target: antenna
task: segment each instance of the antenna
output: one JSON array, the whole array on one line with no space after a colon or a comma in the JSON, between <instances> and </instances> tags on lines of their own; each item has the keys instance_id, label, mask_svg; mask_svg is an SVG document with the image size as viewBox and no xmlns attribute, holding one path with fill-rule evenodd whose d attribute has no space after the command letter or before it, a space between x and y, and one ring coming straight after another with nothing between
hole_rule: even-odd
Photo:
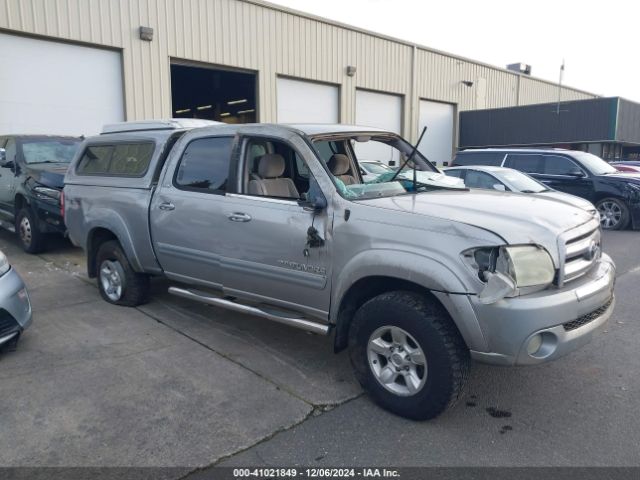
<instances>
[{"instance_id":1,"label":"antenna","mask_svg":"<svg viewBox=\"0 0 640 480\"><path fill-rule=\"evenodd\" d=\"M562 64L560 67L559 81L558 88L558 97L557 108L556 112L558 116L560 113L561 96L562 92L562 86L563 76L565 68L565 61L563 57Z\"/></svg>"}]
</instances>

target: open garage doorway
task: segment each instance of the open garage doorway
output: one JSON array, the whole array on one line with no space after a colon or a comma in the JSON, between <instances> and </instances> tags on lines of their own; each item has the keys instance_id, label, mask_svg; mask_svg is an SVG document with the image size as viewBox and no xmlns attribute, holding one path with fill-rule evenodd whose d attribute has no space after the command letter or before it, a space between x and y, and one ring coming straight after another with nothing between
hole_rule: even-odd
<instances>
[{"instance_id":1,"label":"open garage doorway","mask_svg":"<svg viewBox=\"0 0 640 480\"><path fill-rule=\"evenodd\" d=\"M230 123L252 123L257 121L256 92L256 77L254 73L220 69L176 63L171 63L172 114L173 118L195 118L212 120Z\"/></svg>"}]
</instances>

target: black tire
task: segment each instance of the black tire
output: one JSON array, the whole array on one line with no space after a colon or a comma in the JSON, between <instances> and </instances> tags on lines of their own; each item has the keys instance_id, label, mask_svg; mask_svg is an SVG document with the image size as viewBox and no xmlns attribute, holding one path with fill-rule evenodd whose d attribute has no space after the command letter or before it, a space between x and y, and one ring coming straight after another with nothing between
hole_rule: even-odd
<instances>
[{"instance_id":1,"label":"black tire","mask_svg":"<svg viewBox=\"0 0 640 480\"><path fill-rule=\"evenodd\" d=\"M138 273L133 270L120 245L117 241L108 241L99 246L96 258L96 269L100 294L104 300L112 304L132 307L147 303L149 295L149 275ZM116 272L120 282L121 288L118 295L114 291L108 292L103 280L103 275L101 270L107 266Z\"/></svg>"},{"instance_id":2,"label":"black tire","mask_svg":"<svg viewBox=\"0 0 640 480\"><path fill-rule=\"evenodd\" d=\"M601 225L604 230L621 230L626 228L630 220L630 213L626 204L621 200L614 198L605 198L600 200L595 204L601 217ZM607 218L606 216L606 212L610 212L614 215L619 212L619 220L614 216Z\"/></svg>"},{"instance_id":3,"label":"black tire","mask_svg":"<svg viewBox=\"0 0 640 480\"><path fill-rule=\"evenodd\" d=\"M37 219L35 215L29 207L23 207L18 213L15 223L15 230L21 245L24 251L31 254L41 253L45 249L46 239L46 234L42 233L39 228Z\"/></svg>"},{"instance_id":4,"label":"black tire","mask_svg":"<svg viewBox=\"0 0 640 480\"><path fill-rule=\"evenodd\" d=\"M400 416L416 420L427 420L437 416L450 407L461 397L469 370L470 358L468 349L448 314L438 302L418 293L405 291L396 291L382 294L370 300L358 309L353 320L349 335L349 354L357 378L363 387L375 402L384 408ZM373 333L383 330L387 326L398 327L408 333L422 351L426 360L426 378L420 390L416 393L405 396L390 392L377 378L369 361L368 344Z\"/></svg>"}]
</instances>

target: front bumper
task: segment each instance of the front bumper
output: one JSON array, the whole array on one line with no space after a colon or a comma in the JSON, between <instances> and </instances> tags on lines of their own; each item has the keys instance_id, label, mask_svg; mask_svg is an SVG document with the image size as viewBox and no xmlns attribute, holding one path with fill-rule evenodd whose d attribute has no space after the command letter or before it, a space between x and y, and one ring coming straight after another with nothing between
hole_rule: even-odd
<instances>
[{"instance_id":1,"label":"front bumper","mask_svg":"<svg viewBox=\"0 0 640 480\"><path fill-rule=\"evenodd\" d=\"M60 204L36 199L31 199L31 204L32 208L35 213L38 220L38 226L41 232L48 233L66 234L66 228L63 217L61 215L61 209Z\"/></svg>"},{"instance_id":2,"label":"front bumper","mask_svg":"<svg viewBox=\"0 0 640 480\"><path fill-rule=\"evenodd\" d=\"M544 291L520 297L505 299L490 305L480 304L475 296L466 297L470 303L485 339L486 349L471 350L472 358L485 363L504 365L528 365L542 363L556 359L590 342L594 334L602 329L613 312L615 301L613 291L615 280L615 266L608 255L603 254L602 258L584 277L569 284L561 289Z\"/></svg>"},{"instance_id":3,"label":"front bumper","mask_svg":"<svg viewBox=\"0 0 640 480\"><path fill-rule=\"evenodd\" d=\"M22 333L32 323L32 310L30 300L24 283L16 271L13 269L0 277L0 345L9 342Z\"/></svg>"}]
</instances>

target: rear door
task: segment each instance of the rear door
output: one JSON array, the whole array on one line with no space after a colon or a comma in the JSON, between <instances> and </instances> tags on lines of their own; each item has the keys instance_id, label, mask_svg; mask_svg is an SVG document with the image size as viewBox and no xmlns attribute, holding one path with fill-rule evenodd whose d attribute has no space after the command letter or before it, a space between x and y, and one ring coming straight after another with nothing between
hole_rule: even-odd
<instances>
[{"instance_id":1,"label":"rear door","mask_svg":"<svg viewBox=\"0 0 640 480\"><path fill-rule=\"evenodd\" d=\"M177 159L171 159L166 172L151 203L150 209L151 231L156 254L165 273L169 278L221 288L221 251L227 250L229 238L225 233L228 222L226 217L225 197L227 192L234 136L211 136L191 139L181 150Z\"/></svg>"}]
</instances>

